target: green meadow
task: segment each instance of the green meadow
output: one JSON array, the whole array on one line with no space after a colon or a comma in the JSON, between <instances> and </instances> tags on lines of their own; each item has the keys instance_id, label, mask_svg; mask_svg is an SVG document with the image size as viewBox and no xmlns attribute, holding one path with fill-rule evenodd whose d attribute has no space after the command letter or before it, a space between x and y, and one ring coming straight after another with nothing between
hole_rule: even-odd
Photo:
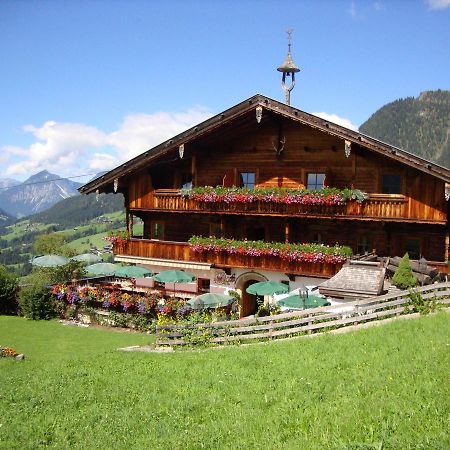
<instances>
[{"instance_id":1,"label":"green meadow","mask_svg":"<svg viewBox=\"0 0 450 450\"><path fill-rule=\"evenodd\" d=\"M64 326L55 321L35 322L16 317L0 316L0 345L13 347L27 356L24 361L0 359L0 449L68 448L97 449L394 449L450 449L449 421L450 405L449 379L450 369L450 313L440 312L436 314L338 335L326 335L238 347L159 353L117 352L118 347L153 343L153 336L137 333Z\"/></svg>"}]
</instances>

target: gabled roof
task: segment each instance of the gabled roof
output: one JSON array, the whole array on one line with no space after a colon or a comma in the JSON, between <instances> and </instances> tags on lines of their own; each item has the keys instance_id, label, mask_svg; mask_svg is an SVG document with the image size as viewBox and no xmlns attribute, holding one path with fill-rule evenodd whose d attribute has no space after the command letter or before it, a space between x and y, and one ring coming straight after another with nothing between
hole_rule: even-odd
<instances>
[{"instance_id":1,"label":"gabled roof","mask_svg":"<svg viewBox=\"0 0 450 450\"><path fill-rule=\"evenodd\" d=\"M112 186L114 179L122 177L141 169L146 166L154 159L177 149L182 144L186 144L193 140L205 135L225 125L259 106L281 116L286 117L298 123L306 125L326 133L349 141L392 159L438 178L450 184L450 170L399 148L358 132L339 125L262 95L256 94L248 99L185 131L156 146L80 187L79 192L87 194L102 188L107 191L108 185Z\"/></svg>"}]
</instances>

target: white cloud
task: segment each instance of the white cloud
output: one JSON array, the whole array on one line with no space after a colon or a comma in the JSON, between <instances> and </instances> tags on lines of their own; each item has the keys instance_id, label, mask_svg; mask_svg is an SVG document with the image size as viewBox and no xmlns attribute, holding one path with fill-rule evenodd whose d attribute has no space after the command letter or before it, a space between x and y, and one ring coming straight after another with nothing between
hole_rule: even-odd
<instances>
[{"instance_id":1,"label":"white cloud","mask_svg":"<svg viewBox=\"0 0 450 450\"><path fill-rule=\"evenodd\" d=\"M53 121L47 121L40 127L25 125L24 131L33 135L36 141L27 147L7 146L3 147L4 161L14 159L6 169L6 175L30 175L44 169L51 171L63 176L78 175L92 171L108 170L125 161L151 148L169 138L208 118L212 114L204 108L195 107L182 112L173 113L167 112L159 112L152 114L132 114L125 117L117 130L107 133L93 126L80 123L60 123Z\"/></svg>"},{"instance_id":2,"label":"white cloud","mask_svg":"<svg viewBox=\"0 0 450 450\"><path fill-rule=\"evenodd\" d=\"M195 107L184 112L178 113L159 112L152 114L135 114L125 117L119 129L109 136L108 143L119 150L122 159L127 160L138 155L173 136L210 117L210 112L203 108L199 107Z\"/></svg>"},{"instance_id":3,"label":"white cloud","mask_svg":"<svg viewBox=\"0 0 450 450\"><path fill-rule=\"evenodd\" d=\"M97 172L111 169L118 165L120 162L116 157L110 154L106 153L94 153L91 158L89 162L89 169Z\"/></svg>"},{"instance_id":4,"label":"white cloud","mask_svg":"<svg viewBox=\"0 0 450 450\"><path fill-rule=\"evenodd\" d=\"M351 2L349 9L347 11L353 19L359 18L358 17L358 13L355 2Z\"/></svg>"},{"instance_id":5,"label":"white cloud","mask_svg":"<svg viewBox=\"0 0 450 450\"><path fill-rule=\"evenodd\" d=\"M358 127L352 123L349 119L341 117L335 114L331 114L324 112L316 112L311 114L322 118L329 121L353 130L357 131Z\"/></svg>"},{"instance_id":6,"label":"white cloud","mask_svg":"<svg viewBox=\"0 0 450 450\"><path fill-rule=\"evenodd\" d=\"M426 3L430 9L435 10L441 10L450 7L450 0L425 0Z\"/></svg>"},{"instance_id":7,"label":"white cloud","mask_svg":"<svg viewBox=\"0 0 450 450\"><path fill-rule=\"evenodd\" d=\"M383 11L385 8L384 4L379 1L375 1L373 4L373 9L376 11Z\"/></svg>"}]
</instances>

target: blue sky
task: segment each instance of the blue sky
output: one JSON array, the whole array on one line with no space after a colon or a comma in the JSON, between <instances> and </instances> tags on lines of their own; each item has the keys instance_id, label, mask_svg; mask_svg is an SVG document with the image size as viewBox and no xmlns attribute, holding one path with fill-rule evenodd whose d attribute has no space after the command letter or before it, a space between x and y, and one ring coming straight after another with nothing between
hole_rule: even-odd
<instances>
[{"instance_id":1,"label":"blue sky","mask_svg":"<svg viewBox=\"0 0 450 450\"><path fill-rule=\"evenodd\" d=\"M292 53L294 60L301 69L291 99L291 105L312 113L318 113L352 127L357 127L385 103L432 89L450 89L450 0L358 1L266 1L262 0L224 1L161 1L115 0L39 1L1 0L0 5L0 178L24 179L44 168L63 176L73 176L106 170L142 152L175 134L259 92L280 101L284 99L277 67L284 61L287 49L286 29L293 28Z\"/></svg>"}]
</instances>

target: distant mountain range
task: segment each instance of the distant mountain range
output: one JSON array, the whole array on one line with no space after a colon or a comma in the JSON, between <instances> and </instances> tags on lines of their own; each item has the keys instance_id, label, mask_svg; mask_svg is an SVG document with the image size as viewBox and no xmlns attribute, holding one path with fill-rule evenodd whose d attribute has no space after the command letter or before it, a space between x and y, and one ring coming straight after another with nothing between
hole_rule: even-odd
<instances>
[{"instance_id":1,"label":"distant mountain range","mask_svg":"<svg viewBox=\"0 0 450 450\"><path fill-rule=\"evenodd\" d=\"M450 169L450 91L438 90L422 92L417 98L411 97L394 101L382 107L369 118L359 129L363 133L422 157Z\"/></svg>"},{"instance_id":2,"label":"distant mountain range","mask_svg":"<svg viewBox=\"0 0 450 450\"><path fill-rule=\"evenodd\" d=\"M61 179L59 176L44 170L32 176L22 183L13 180L3 179L0 183L6 187L0 190L0 208L4 210L9 215L17 217L23 217L49 208L59 201L79 194L77 190L82 184L66 179Z\"/></svg>"}]
</instances>

